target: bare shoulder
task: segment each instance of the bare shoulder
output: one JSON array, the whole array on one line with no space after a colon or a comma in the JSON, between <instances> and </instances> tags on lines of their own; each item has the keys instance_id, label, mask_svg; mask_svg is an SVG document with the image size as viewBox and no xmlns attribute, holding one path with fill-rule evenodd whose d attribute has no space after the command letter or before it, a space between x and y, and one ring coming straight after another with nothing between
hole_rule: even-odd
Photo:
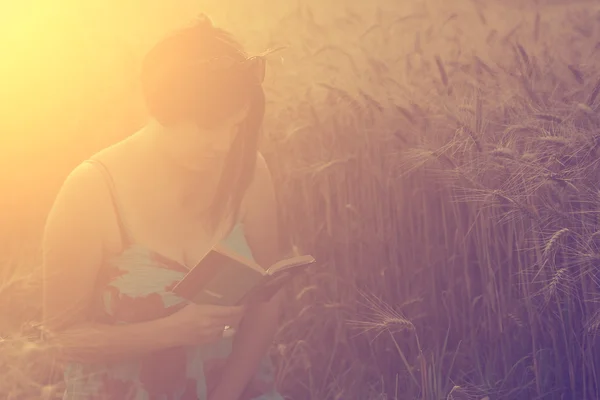
<instances>
[{"instance_id":1,"label":"bare shoulder","mask_svg":"<svg viewBox=\"0 0 600 400\"><path fill-rule=\"evenodd\" d=\"M138 156L139 135L134 134L97 152L75 167L67 176L56 197L47 221L49 234L53 234L60 230L65 230L61 226L71 225L72 230L95 230L95 234L88 235L94 238L101 237L111 251L119 248L121 242L119 224L113 197L113 184L120 189L128 189L118 193L135 191L135 188L127 187L136 183L131 174L132 165L137 164L131 162L132 158Z\"/></svg>"},{"instance_id":2,"label":"bare shoulder","mask_svg":"<svg viewBox=\"0 0 600 400\"><path fill-rule=\"evenodd\" d=\"M84 161L71 170L63 182L56 196L46 221L45 235L48 240L55 236L61 236L69 231L74 232L86 233L88 238L95 237L102 239L107 231L110 211L110 193L108 189L106 179L99 167L88 161ZM78 240L76 235L72 240ZM80 239L85 237L79 234Z\"/></svg>"},{"instance_id":3,"label":"bare shoulder","mask_svg":"<svg viewBox=\"0 0 600 400\"><path fill-rule=\"evenodd\" d=\"M56 197L55 206L65 205L74 206L84 203L94 202L101 191L102 175L97 166L90 162L86 161L79 164L67 175Z\"/></svg>"},{"instance_id":4,"label":"bare shoulder","mask_svg":"<svg viewBox=\"0 0 600 400\"><path fill-rule=\"evenodd\" d=\"M100 161L110 169L115 165L119 165L119 161L127 151L126 141L122 141L104 149L92 155L89 159L84 161L79 164L68 174L61 187L55 201L55 207L61 206L69 206L75 210L80 207L84 207L91 211L100 205L105 204L107 199L110 200L110 193L108 189L106 176L100 165L93 162Z\"/></svg>"}]
</instances>

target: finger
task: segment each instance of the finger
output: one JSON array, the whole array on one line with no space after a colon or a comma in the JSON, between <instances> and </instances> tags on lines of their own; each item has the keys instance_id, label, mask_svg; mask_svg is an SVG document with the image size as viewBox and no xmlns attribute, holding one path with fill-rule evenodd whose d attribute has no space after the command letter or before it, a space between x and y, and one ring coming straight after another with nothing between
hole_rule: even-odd
<instances>
[{"instance_id":1,"label":"finger","mask_svg":"<svg viewBox=\"0 0 600 400\"><path fill-rule=\"evenodd\" d=\"M215 334L207 335L204 337L203 344L213 344L219 342L222 338L222 333L217 333Z\"/></svg>"},{"instance_id":2,"label":"finger","mask_svg":"<svg viewBox=\"0 0 600 400\"><path fill-rule=\"evenodd\" d=\"M210 325L221 326L230 325L234 325L239 324L243 317L243 315L236 315L238 316L216 317L212 317L210 320Z\"/></svg>"},{"instance_id":3,"label":"finger","mask_svg":"<svg viewBox=\"0 0 600 400\"><path fill-rule=\"evenodd\" d=\"M236 317L231 321L230 321L229 325L231 325L236 326L240 324L244 317L243 313L242 315Z\"/></svg>"},{"instance_id":4,"label":"finger","mask_svg":"<svg viewBox=\"0 0 600 400\"><path fill-rule=\"evenodd\" d=\"M245 310L245 306L200 306L205 310L207 314L213 316L222 316L233 315L241 313Z\"/></svg>"},{"instance_id":5,"label":"finger","mask_svg":"<svg viewBox=\"0 0 600 400\"><path fill-rule=\"evenodd\" d=\"M234 311L236 312L230 311L232 312L229 312L214 314L209 315L209 319L227 320L238 318L242 317L245 314L241 311Z\"/></svg>"},{"instance_id":6,"label":"finger","mask_svg":"<svg viewBox=\"0 0 600 400\"><path fill-rule=\"evenodd\" d=\"M223 326L219 326L221 327L215 327L206 332L206 337L210 339L209 340L213 341L217 341L223 338L225 327Z\"/></svg>"},{"instance_id":7,"label":"finger","mask_svg":"<svg viewBox=\"0 0 600 400\"><path fill-rule=\"evenodd\" d=\"M223 335L222 334L225 328L225 326L221 325L217 326L215 326L210 328L209 335L210 336L212 337L215 336L219 337Z\"/></svg>"}]
</instances>

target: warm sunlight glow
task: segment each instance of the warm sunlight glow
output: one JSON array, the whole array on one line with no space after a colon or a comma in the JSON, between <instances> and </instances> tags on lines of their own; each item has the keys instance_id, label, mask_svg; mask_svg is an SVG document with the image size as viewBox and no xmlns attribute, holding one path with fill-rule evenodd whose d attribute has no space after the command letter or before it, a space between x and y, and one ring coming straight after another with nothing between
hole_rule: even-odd
<instances>
[{"instance_id":1,"label":"warm sunlight glow","mask_svg":"<svg viewBox=\"0 0 600 400\"><path fill-rule=\"evenodd\" d=\"M197 344L196 326L208 337L222 334L221 328L200 321L195 309L161 328L183 335L172 343L170 335L147 336L132 324L166 312L177 280L213 247L212 238L197 246L199 208L219 218L218 208L200 207L196 201L202 196L222 206L227 196L209 165L231 165L227 175L255 201L235 195L245 224L255 228L247 247L245 230L235 230L244 251L260 254L262 266L275 263L268 245L282 244L289 263L308 253L315 261L285 294L285 318L273 344L281 392L291 399L389 400L394 399L600 399L598 260L600 256L598 173L600 118L600 5L589 0L0 0L0 399L60 399L67 383L40 330L43 303L59 317L66 305L86 307L93 294L107 308L106 296L94 286L103 278L104 290L124 305L126 321L111 320L101 328L71 331L83 354L97 345L96 354L130 351L136 356L169 347L167 367L188 357L175 354L182 344ZM215 47L262 79L262 88L246 75L222 75L232 92L249 94L217 97L226 85L202 86L203 103L188 84L185 61L174 85L151 77L173 53L159 51L140 80L141 59L160 38L201 13L238 39L251 56L282 47L264 58L243 59L235 46L219 47L225 40L207 25ZM57 251L42 259L41 245L46 219L66 176L85 159L117 142L124 145L117 161L134 219L153 245L119 248L117 229L110 229L108 199L91 190L73 190L50 222ZM177 289L189 299L235 299L241 291L276 286L255 269L239 262L228 269L245 271L244 288L228 276L201 291L195 285L206 277L202 268ZM188 124L153 124L129 141L121 142L149 121L141 90L143 81L154 115L186 115ZM171 393L183 392L184 375L174 366ZM240 308L223 325L242 331ZM145 284L149 265L164 282ZM54 265L55 282L42 274L42 266ZM198 130L201 118L216 124ZM213 154L234 155L228 164ZM216 108L186 108L211 102ZM109 263L109 251L124 257Z\"/></svg>"}]
</instances>

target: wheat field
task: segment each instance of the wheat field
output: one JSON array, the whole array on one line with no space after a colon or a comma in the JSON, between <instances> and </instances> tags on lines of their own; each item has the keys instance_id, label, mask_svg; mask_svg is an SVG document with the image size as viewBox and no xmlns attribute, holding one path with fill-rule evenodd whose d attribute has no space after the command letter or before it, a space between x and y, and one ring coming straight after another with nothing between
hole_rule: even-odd
<instances>
[{"instance_id":1,"label":"wheat field","mask_svg":"<svg viewBox=\"0 0 600 400\"><path fill-rule=\"evenodd\" d=\"M285 319L274 344L280 390L291 399L343 400L540 399L600 399L600 269L600 133L600 8L594 2L446 0L352 2L348 1L208 1L173 0L171 9L156 1L64 2L63 7L40 5L23 25L14 24L4 55L2 81L0 216L0 399L60 399L61 379L36 335L40 308L40 236L52 199L68 171L95 151L131 133L145 121L135 71L144 52L158 37L201 10L240 37L251 52L279 46L289 47L269 60L266 88L268 102L262 150L272 169L281 206L281 229L285 243L320 260L316 269L289 289ZM18 40L29 31L37 32L36 41Z\"/></svg>"}]
</instances>

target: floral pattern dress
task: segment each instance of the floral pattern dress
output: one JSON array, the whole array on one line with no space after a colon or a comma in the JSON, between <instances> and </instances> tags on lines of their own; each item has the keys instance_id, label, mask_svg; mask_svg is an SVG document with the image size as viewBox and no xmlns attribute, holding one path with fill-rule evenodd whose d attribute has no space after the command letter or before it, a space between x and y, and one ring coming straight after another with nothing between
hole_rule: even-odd
<instances>
[{"instance_id":1,"label":"floral pattern dress","mask_svg":"<svg viewBox=\"0 0 600 400\"><path fill-rule=\"evenodd\" d=\"M63 400L204 400L217 383L226 360L231 351L233 338L225 338L211 345L177 347L158 351L125 361L100 364L75 363L67 365L64 374L66 386ZM98 305L95 317L98 322L113 324L137 323L163 317L180 309L186 302L170 291L188 271L187 267L134 243L127 246L121 254L108 260L101 270L97 294ZM256 374L239 400L284 400L274 389L274 369L270 359L266 355ZM238 225L222 243L251 258L251 252L245 240L242 225Z\"/></svg>"}]
</instances>

